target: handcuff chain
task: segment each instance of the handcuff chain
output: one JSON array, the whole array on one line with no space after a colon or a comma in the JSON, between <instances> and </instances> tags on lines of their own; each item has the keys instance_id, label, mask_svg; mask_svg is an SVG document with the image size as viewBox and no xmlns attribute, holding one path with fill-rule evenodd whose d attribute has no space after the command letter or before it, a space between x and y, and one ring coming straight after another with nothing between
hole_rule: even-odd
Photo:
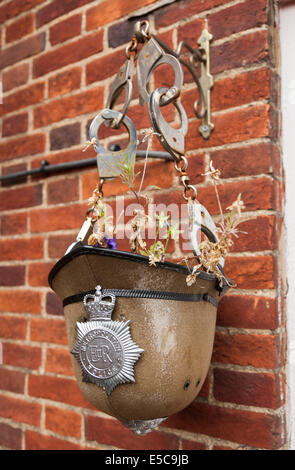
<instances>
[{"instance_id":1,"label":"handcuff chain","mask_svg":"<svg viewBox=\"0 0 295 470\"><path fill-rule=\"evenodd\" d=\"M174 165L177 172L179 173L180 181L183 186L183 196L186 201L195 200L197 195L197 189L192 185L190 183L189 177L186 171L188 164L187 158L183 155L178 154L169 146L169 151L175 160ZM126 56L129 61L131 58L131 54L134 53L134 60L136 60L138 56L138 47L139 43L143 44L150 40L152 36L149 31L149 22L146 20L142 21L138 21L135 25L134 30L134 35L130 43L126 48ZM176 87L172 87L169 92L165 97L161 96L161 100L160 104L162 107L171 103L175 104L180 94L180 89L173 89ZM191 196L186 195L190 192L192 192ZM102 194L102 184L100 188Z\"/></svg>"},{"instance_id":2,"label":"handcuff chain","mask_svg":"<svg viewBox=\"0 0 295 470\"><path fill-rule=\"evenodd\" d=\"M134 60L136 60L138 55L137 48L138 50L138 42L136 37L134 36L131 41L130 44L126 47L126 51L125 49L127 59L130 60L131 56L131 52L134 52Z\"/></svg>"},{"instance_id":3,"label":"handcuff chain","mask_svg":"<svg viewBox=\"0 0 295 470\"><path fill-rule=\"evenodd\" d=\"M191 200L195 200L197 195L197 191L196 187L188 183L190 183L189 177L186 171L188 166L188 161L186 157L182 155L179 160L174 162L174 166L176 170L179 174L180 180L184 188L183 193L183 198L187 201L191 199ZM193 193L191 197L187 196L187 191L192 191ZM179 165L182 163L182 166Z\"/></svg>"}]
</instances>

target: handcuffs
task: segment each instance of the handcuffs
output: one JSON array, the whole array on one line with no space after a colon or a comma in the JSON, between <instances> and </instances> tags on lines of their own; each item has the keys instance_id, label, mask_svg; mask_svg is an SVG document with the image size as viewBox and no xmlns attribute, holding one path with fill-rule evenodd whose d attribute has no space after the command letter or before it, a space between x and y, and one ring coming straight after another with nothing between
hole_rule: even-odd
<instances>
[{"instance_id":1,"label":"handcuffs","mask_svg":"<svg viewBox=\"0 0 295 470\"><path fill-rule=\"evenodd\" d=\"M90 126L89 134L91 140L95 139L94 147L97 153L97 162L99 177L103 179L111 179L120 175L122 165L132 156L136 153L137 141L137 134L133 122L126 116L132 97L133 87L132 80L135 69L135 61L137 61L136 72L137 83L139 94L139 101L141 105L148 104L149 116L154 130L165 150L173 157L175 168L179 175L183 188L183 197L188 202L189 222L189 234L194 254L199 257L200 253L199 243L201 238L200 232L204 233L211 242L218 242L218 237L215 224L207 209L197 201L197 189L189 183L189 178L186 171L188 163L185 153L185 138L188 128L188 119L180 98L183 82L183 73L180 62L176 56L165 52L158 41L149 32L149 21L140 21L135 24L134 35L131 43L126 49L126 61L120 68L111 87L107 101L107 107L94 118ZM98 140L98 131L103 122L107 127L118 128L123 124L129 133L129 142L126 148L118 151L111 151L104 148ZM174 74L174 85L169 88L160 87L149 93L148 84L155 69L162 64L167 64L172 67ZM163 116L161 109L170 103L174 105L180 116L180 127L176 129L169 124ZM92 220L88 215L75 241L68 249L66 253L87 239ZM122 112L115 111L113 108L118 98L124 90L125 96ZM223 267L224 261L222 257L219 264ZM143 44L139 52L138 44ZM181 43L178 49L180 55Z\"/></svg>"}]
</instances>

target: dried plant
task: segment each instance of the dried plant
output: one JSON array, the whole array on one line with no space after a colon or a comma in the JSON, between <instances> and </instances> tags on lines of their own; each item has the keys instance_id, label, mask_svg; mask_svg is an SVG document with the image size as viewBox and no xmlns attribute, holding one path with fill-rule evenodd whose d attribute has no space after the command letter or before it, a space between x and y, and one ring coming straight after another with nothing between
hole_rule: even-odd
<instances>
[{"instance_id":1,"label":"dried plant","mask_svg":"<svg viewBox=\"0 0 295 470\"><path fill-rule=\"evenodd\" d=\"M123 183L127 185L136 198L138 203L140 202L138 193L136 192L135 187L135 180L136 178L140 173L135 174L135 167L136 153L135 153L131 155L128 152L126 155L126 160L123 164L119 164L119 166L121 170L120 177Z\"/></svg>"},{"instance_id":2,"label":"dried plant","mask_svg":"<svg viewBox=\"0 0 295 470\"><path fill-rule=\"evenodd\" d=\"M224 281L228 282L220 268L220 260L221 258L225 259L234 243L232 237L238 237L239 232L237 228L242 221L242 211L245 207L240 193L237 198L227 209L229 212L224 216L222 209L216 181L219 181L220 171L214 168L212 162L210 162L210 171L204 175L209 175L213 182L219 208L221 219L217 227L217 231L219 235L219 239L217 243L212 242L207 239L199 244L201 254L197 257L187 258L184 261L191 272L186 279L187 285L190 286L195 283L201 269L207 272L214 273L222 286ZM198 262L192 268L189 264L189 261ZM229 285L232 287L235 285L231 284Z\"/></svg>"},{"instance_id":3,"label":"dried plant","mask_svg":"<svg viewBox=\"0 0 295 470\"><path fill-rule=\"evenodd\" d=\"M141 142L137 141L138 145L142 142L147 142L146 154L145 157L144 166L141 179L138 190L135 189L135 181L137 177L141 172L141 171L135 174L135 167L136 153L130 156L127 152L125 163L119 165L121 172L120 177L123 183L127 185L136 198L138 203L140 203L140 197L142 189L143 182L145 177L148 157L149 151L151 146L152 140L153 135L160 135L151 128L140 131L144 136Z\"/></svg>"},{"instance_id":4,"label":"dried plant","mask_svg":"<svg viewBox=\"0 0 295 470\"><path fill-rule=\"evenodd\" d=\"M147 224L148 218L143 209L139 209L141 210L135 210L135 215L131 221L131 225L132 231L129 241L132 253L133 252L140 252L140 250L144 250L146 248L146 244L143 240L142 237L142 233L144 233Z\"/></svg>"},{"instance_id":5,"label":"dried plant","mask_svg":"<svg viewBox=\"0 0 295 470\"><path fill-rule=\"evenodd\" d=\"M102 194L98 185L92 195L88 200L91 206L93 213L94 224L93 225L93 233L89 236L88 241L88 245L113 249L117 248L116 242L113 236L115 232L115 229L110 227L109 221L112 217L107 217L106 212L106 206L103 200Z\"/></svg>"},{"instance_id":6,"label":"dried plant","mask_svg":"<svg viewBox=\"0 0 295 470\"><path fill-rule=\"evenodd\" d=\"M82 150L84 153L91 145L95 150L95 146L97 142L95 137L94 137L90 140L92 141L86 141L84 145L84 148Z\"/></svg>"},{"instance_id":7,"label":"dried plant","mask_svg":"<svg viewBox=\"0 0 295 470\"><path fill-rule=\"evenodd\" d=\"M220 171L214 168L212 161L210 161L209 170L204 176L209 176L213 183L221 219L217 225L218 241L214 242L206 239L199 244L200 256L186 257L183 261L187 266L190 272L186 279L187 285L190 286L194 284L201 270L215 274L221 286L224 281L229 282L224 276L220 266L220 258L225 259L233 244L233 237L238 237L239 230L237 228L242 221L242 211L245 207L240 194L234 202L227 208L227 212L224 216L219 195L217 182L220 178ZM137 209L131 223L131 235L129 240L131 251L148 256L150 265L155 267L157 262L164 262L168 245L170 239L176 239L181 232L177 223L171 224L170 216L165 216L163 212L156 214L154 220L156 230L155 239L148 248L143 236L151 221L151 217L147 216L144 209ZM89 200L93 210L96 220L93 227L93 232L87 241L89 245L105 247L116 249L116 243L113 237L115 229L111 233L107 224L106 209L99 186L97 187ZM147 159L152 137L155 133L151 128L144 133L143 142L147 140L148 142L143 173L138 192L135 188L135 181L140 172L135 175L135 164L136 154L127 154L125 163L120 164L121 173L120 178L127 185L139 204L142 196L148 202L148 197L141 190L145 174ZM91 145L95 146L95 139L86 143L86 149ZM160 240L160 232L164 241Z\"/></svg>"},{"instance_id":8,"label":"dried plant","mask_svg":"<svg viewBox=\"0 0 295 470\"><path fill-rule=\"evenodd\" d=\"M164 262L168 245L170 239L176 239L182 231L179 230L179 226L178 222L172 225L170 220L170 216L165 216L163 212L159 214L155 214L156 226L156 230L155 241L151 244L149 248L145 247L139 250L140 254L144 255L149 257L149 264L155 267L157 262ZM160 239L160 232L164 232L161 237L166 240L164 244Z\"/></svg>"}]
</instances>

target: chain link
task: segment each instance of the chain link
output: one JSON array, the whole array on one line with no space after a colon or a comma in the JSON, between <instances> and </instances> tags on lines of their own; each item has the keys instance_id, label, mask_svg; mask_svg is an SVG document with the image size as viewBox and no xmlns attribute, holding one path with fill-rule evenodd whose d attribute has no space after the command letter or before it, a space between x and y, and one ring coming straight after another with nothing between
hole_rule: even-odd
<instances>
[{"instance_id":1,"label":"chain link","mask_svg":"<svg viewBox=\"0 0 295 470\"><path fill-rule=\"evenodd\" d=\"M176 161L175 160L174 165L176 170L179 174L180 181L184 188L183 191L183 197L186 201L191 200L189 199L195 200L197 195L197 191L196 187L188 183L190 183L189 177L186 171L188 166L188 161L186 157L185 156L181 156L178 162ZM193 192L192 196L186 196L189 191Z\"/></svg>"},{"instance_id":2,"label":"chain link","mask_svg":"<svg viewBox=\"0 0 295 470\"><path fill-rule=\"evenodd\" d=\"M126 56L128 60L129 60L131 56L131 52L135 53L134 54L134 60L136 60L138 55L138 42L135 36L134 36L131 41L131 42L126 48Z\"/></svg>"}]
</instances>

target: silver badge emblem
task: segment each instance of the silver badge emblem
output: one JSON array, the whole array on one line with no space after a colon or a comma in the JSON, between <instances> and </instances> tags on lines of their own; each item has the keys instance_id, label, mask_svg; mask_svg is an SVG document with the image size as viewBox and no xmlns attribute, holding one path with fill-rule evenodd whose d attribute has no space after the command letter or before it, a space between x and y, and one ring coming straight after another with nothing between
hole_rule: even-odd
<instances>
[{"instance_id":1,"label":"silver badge emblem","mask_svg":"<svg viewBox=\"0 0 295 470\"><path fill-rule=\"evenodd\" d=\"M110 320L115 306L115 296L112 294L102 295L101 287L97 285L95 295L87 294L83 301L85 309L89 316L89 321L83 322L77 322L77 341L71 352L80 363L82 371L82 380L86 382L90 382L102 387L109 396L117 385L126 383L135 382L134 373L134 365L144 350L138 347L136 343L132 340L130 329L130 320L125 322ZM107 301L106 298L110 298L111 302Z\"/></svg>"}]
</instances>

